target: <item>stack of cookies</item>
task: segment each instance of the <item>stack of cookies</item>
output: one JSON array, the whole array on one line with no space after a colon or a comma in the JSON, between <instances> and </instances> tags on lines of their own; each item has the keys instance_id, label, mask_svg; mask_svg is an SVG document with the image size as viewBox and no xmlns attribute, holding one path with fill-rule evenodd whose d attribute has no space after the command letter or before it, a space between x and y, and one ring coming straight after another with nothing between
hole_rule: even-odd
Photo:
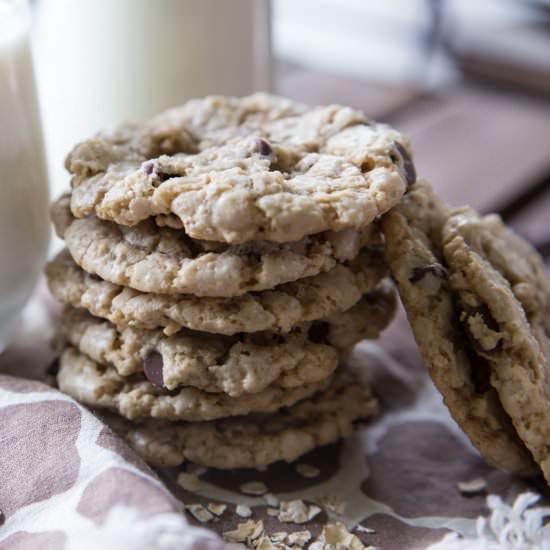
<instances>
[{"instance_id":1,"label":"stack of cookies","mask_svg":"<svg viewBox=\"0 0 550 550\"><path fill-rule=\"evenodd\" d=\"M219 468L252 467L283 459L289 461L312 449L351 434L357 423L377 411L363 368L344 366L346 354L362 338L376 338L391 320L395 307L395 294L388 275L378 217L393 207L416 179L407 140L395 130L366 120L362 113L342 106L311 108L281 98L260 94L239 99L218 97L195 100L142 124L125 124L77 145L67 159L73 191L54 202L51 214L58 234L67 246L47 267L50 290L65 305L57 340L60 356L57 383L60 389L97 410L150 463L175 466L184 460Z\"/></svg>"}]
</instances>

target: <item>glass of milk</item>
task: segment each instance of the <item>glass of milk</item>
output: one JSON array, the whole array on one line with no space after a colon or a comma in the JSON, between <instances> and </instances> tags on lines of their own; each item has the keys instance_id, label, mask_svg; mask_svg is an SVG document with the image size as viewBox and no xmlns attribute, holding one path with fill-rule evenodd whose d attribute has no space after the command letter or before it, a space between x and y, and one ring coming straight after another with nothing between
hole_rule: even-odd
<instances>
[{"instance_id":1,"label":"glass of milk","mask_svg":"<svg viewBox=\"0 0 550 550\"><path fill-rule=\"evenodd\" d=\"M14 330L18 315L30 296L43 266L49 239L48 204L48 186L40 121L29 41L29 27L28 8L26 0L0 0L0 352L4 349L10 336Z\"/></svg>"},{"instance_id":2,"label":"glass of milk","mask_svg":"<svg viewBox=\"0 0 550 550\"><path fill-rule=\"evenodd\" d=\"M39 92L45 132L52 194L58 195L68 185L69 177L63 166L64 158L76 143L92 135L102 128L124 120L143 120L167 108L181 104L191 98L212 94L245 95L259 90L270 91L270 49L269 0L36 0L33 19L33 43Z\"/></svg>"}]
</instances>

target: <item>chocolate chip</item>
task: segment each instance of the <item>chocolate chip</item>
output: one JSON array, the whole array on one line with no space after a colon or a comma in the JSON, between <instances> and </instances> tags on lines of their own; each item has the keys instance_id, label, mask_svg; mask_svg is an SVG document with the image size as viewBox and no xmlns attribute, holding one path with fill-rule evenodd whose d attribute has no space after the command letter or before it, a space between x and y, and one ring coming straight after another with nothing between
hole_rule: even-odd
<instances>
[{"instance_id":1,"label":"chocolate chip","mask_svg":"<svg viewBox=\"0 0 550 550\"><path fill-rule=\"evenodd\" d=\"M48 366L46 370L46 375L49 376L54 377L58 374L60 366L59 358L55 358Z\"/></svg>"},{"instance_id":2,"label":"chocolate chip","mask_svg":"<svg viewBox=\"0 0 550 550\"><path fill-rule=\"evenodd\" d=\"M446 279L448 274L445 267L440 264L436 263L432 263L424 266L415 267L409 280L410 283L414 284L420 281L426 274L430 273L436 277L442 279Z\"/></svg>"},{"instance_id":3,"label":"chocolate chip","mask_svg":"<svg viewBox=\"0 0 550 550\"><path fill-rule=\"evenodd\" d=\"M255 149L260 155L264 156L268 156L272 154L272 148L268 142L263 139L256 139L255 144Z\"/></svg>"},{"instance_id":4,"label":"chocolate chip","mask_svg":"<svg viewBox=\"0 0 550 550\"><path fill-rule=\"evenodd\" d=\"M416 181L416 172L414 164L409 154L405 148L402 144L398 142L394 142L394 145L401 157L403 161L403 167L407 184L410 188Z\"/></svg>"},{"instance_id":5,"label":"chocolate chip","mask_svg":"<svg viewBox=\"0 0 550 550\"><path fill-rule=\"evenodd\" d=\"M484 358L470 351L468 354L470 360L471 368L470 376L476 392L479 394L485 393L491 389L490 379L491 373L491 368L489 362Z\"/></svg>"},{"instance_id":6,"label":"chocolate chip","mask_svg":"<svg viewBox=\"0 0 550 550\"><path fill-rule=\"evenodd\" d=\"M5 522L5 516L3 512L1 510L0 513L0 526L4 524Z\"/></svg>"},{"instance_id":7,"label":"chocolate chip","mask_svg":"<svg viewBox=\"0 0 550 550\"><path fill-rule=\"evenodd\" d=\"M164 387L163 372L163 360L161 354L156 351L151 352L145 357L143 367L146 378L153 384L160 387Z\"/></svg>"},{"instance_id":8,"label":"chocolate chip","mask_svg":"<svg viewBox=\"0 0 550 550\"><path fill-rule=\"evenodd\" d=\"M166 173L164 172L158 172L157 175L159 181L162 182L163 182L169 179L176 177L175 175Z\"/></svg>"},{"instance_id":9,"label":"chocolate chip","mask_svg":"<svg viewBox=\"0 0 550 550\"><path fill-rule=\"evenodd\" d=\"M151 162L149 162L145 164L144 163L143 168L144 172L148 175L152 174L154 168L154 164Z\"/></svg>"},{"instance_id":10,"label":"chocolate chip","mask_svg":"<svg viewBox=\"0 0 550 550\"><path fill-rule=\"evenodd\" d=\"M308 333L308 337L312 342L322 344L328 342L329 327L328 323L322 322L315 322L311 327Z\"/></svg>"}]
</instances>

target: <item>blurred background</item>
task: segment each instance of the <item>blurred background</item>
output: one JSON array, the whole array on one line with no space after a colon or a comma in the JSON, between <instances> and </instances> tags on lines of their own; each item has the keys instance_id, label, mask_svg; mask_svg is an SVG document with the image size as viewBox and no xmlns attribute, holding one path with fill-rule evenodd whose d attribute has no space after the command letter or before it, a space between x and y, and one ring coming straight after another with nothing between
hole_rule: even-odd
<instances>
[{"instance_id":1,"label":"blurred background","mask_svg":"<svg viewBox=\"0 0 550 550\"><path fill-rule=\"evenodd\" d=\"M362 109L371 117L391 123L411 137L419 174L430 179L451 204L469 203L483 211L498 210L537 242L545 240L544 222L550 220L550 0L487 0L478 3L449 0L146 0L34 0L32 39L46 139L52 194L56 195L69 183L61 162L74 143L120 119L140 119L192 97L211 93L244 94L259 89L277 92L311 104L337 102Z\"/></svg>"}]
</instances>

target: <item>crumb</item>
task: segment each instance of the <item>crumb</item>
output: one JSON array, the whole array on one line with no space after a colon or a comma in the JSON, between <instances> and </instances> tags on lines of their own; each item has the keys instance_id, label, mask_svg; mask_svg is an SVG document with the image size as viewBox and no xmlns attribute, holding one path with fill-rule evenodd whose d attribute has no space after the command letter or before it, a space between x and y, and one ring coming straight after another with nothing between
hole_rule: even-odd
<instances>
[{"instance_id":1,"label":"crumb","mask_svg":"<svg viewBox=\"0 0 550 550\"><path fill-rule=\"evenodd\" d=\"M251 516L252 512L251 508L245 505L240 504L238 505L237 505L235 510L236 514L240 516L241 517L247 518Z\"/></svg>"},{"instance_id":2,"label":"crumb","mask_svg":"<svg viewBox=\"0 0 550 550\"><path fill-rule=\"evenodd\" d=\"M185 508L191 515L201 523L205 523L210 521L214 519L214 515L208 510L203 506L199 504L193 504L189 505L186 505Z\"/></svg>"}]
</instances>

